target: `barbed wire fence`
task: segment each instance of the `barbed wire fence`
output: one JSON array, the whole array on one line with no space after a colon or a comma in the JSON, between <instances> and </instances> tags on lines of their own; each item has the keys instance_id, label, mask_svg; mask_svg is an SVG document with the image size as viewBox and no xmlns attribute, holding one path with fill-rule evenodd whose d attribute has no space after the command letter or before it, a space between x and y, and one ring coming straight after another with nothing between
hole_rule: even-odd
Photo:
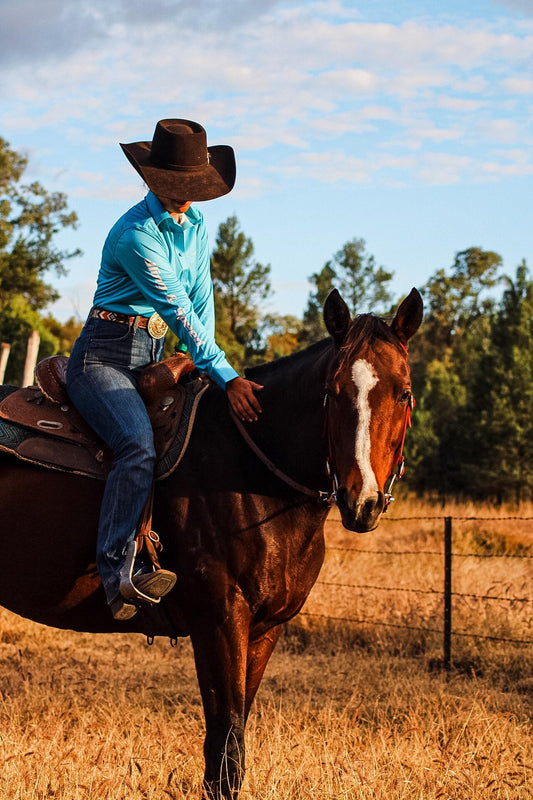
<instances>
[{"instance_id":1,"label":"barbed wire fence","mask_svg":"<svg viewBox=\"0 0 533 800\"><path fill-rule=\"evenodd\" d=\"M356 625L367 625L401 629L442 635L443 667L449 671L452 663L452 637L459 637L496 642L510 643L520 646L533 646L533 639L494 635L458 629L453 626L454 600L472 600L489 603L494 601L517 605L531 603L531 596L515 596L487 593L461 592L453 590L454 561L458 559L514 559L529 560L532 565L532 580L529 586L530 594L533 583L533 551L529 553L487 553L459 552L453 550L453 523L471 521L480 522L533 521L533 516L481 517L475 516L411 516L394 518L384 518L389 524L422 521L443 522L443 548L439 550L381 550L356 547L327 545L326 552L338 552L392 557L415 556L428 556L442 559L442 588L425 588L400 586L386 586L373 583L348 583L318 579L316 585L341 589L355 589L364 591L397 592L437 597L442 600L442 627L438 628L383 620L373 617L363 617L339 616L303 610L300 615Z\"/></svg>"}]
</instances>

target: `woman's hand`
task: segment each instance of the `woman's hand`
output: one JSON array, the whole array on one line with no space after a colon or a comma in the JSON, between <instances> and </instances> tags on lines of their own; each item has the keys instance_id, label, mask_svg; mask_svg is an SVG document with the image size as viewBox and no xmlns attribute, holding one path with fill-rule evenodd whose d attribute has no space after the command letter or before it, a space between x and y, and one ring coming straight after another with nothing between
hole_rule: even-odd
<instances>
[{"instance_id":1,"label":"woman's hand","mask_svg":"<svg viewBox=\"0 0 533 800\"><path fill-rule=\"evenodd\" d=\"M261 412L261 407L254 393L263 389L263 386L252 381L237 376L226 384L226 390L231 407L234 413L241 419L249 422L258 420L258 416Z\"/></svg>"}]
</instances>

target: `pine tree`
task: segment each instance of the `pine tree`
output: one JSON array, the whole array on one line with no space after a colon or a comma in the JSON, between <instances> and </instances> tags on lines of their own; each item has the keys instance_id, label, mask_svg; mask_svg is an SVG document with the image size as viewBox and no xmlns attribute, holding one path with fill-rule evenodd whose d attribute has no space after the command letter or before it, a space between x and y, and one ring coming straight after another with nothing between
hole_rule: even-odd
<instances>
[{"instance_id":1,"label":"pine tree","mask_svg":"<svg viewBox=\"0 0 533 800\"><path fill-rule=\"evenodd\" d=\"M76 213L68 211L66 196L58 192L49 192L36 182L26 185L21 182L27 166L26 157L12 149L4 139L0 138L0 340L12 345L5 380L17 383L22 376L28 337L32 330L38 330L41 338L40 358L52 354L59 345L59 341L42 321L39 311L59 297L58 292L45 280L50 271L59 276L66 274L65 262L81 253L78 249L69 252L58 248L55 243L56 234L64 227L76 227L77 221Z\"/></svg>"},{"instance_id":2,"label":"pine tree","mask_svg":"<svg viewBox=\"0 0 533 800\"><path fill-rule=\"evenodd\" d=\"M271 293L270 278L270 265L263 265L253 260L254 248L252 240L241 231L237 217L231 216L219 226L216 242L211 258L211 271L213 279L217 328L217 340L232 364L238 369L253 361L254 351L257 347L261 314L259 306Z\"/></svg>"},{"instance_id":3,"label":"pine tree","mask_svg":"<svg viewBox=\"0 0 533 800\"><path fill-rule=\"evenodd\" d=\"M383 313L390 305L392 298L388 286L394 274L376 265L374 256L367 253L365 240L358 238L354 238L346 243L324 266L321 271L312 275L310 281L314 286L314 290L309 294L308 304L303 316L304 328L300 337L302 345L307 345L326 336L326 331L322 315L323 306L330 291L334 288L338 289L353 315L368 311Z\"/></svg>"},{"instance_id":4,"label":"pine tree","mask_svg":"<svg viewBox=\"0 0 533 800\"><path fill-rule=\"evenodd\" d=\"M498 311L493 320L489 353L481 360L476 389L483 397L483 407L480 414L477 447L479 462L477 492L488 492L500 500L511 499L518 502L533 495L533 283L526 261L522 261L516 270L514 279L504 277L506 287Z\"/></svg>"}]
</instances>

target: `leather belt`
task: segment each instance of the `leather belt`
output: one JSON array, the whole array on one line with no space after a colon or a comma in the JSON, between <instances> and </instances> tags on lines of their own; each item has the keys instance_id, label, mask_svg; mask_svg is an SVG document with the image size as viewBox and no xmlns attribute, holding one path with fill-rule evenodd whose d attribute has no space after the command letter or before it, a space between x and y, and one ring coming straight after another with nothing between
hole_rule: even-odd
<instances>
[{"instance_id":1,"label":"leather belt","mask_svg":"<svg viewBox=\"0 0 533 800\"><path fill-rule=\"evenodd\" d=\"M142 316L135 316L137 315L130 316L118 312L110 311L105 309L93 308L90 313L89 318L97 318L118 323L132 325L137 319L137 326L140 328L147 328L149 320L149 318Z\"/></svg>"}]
</instances>

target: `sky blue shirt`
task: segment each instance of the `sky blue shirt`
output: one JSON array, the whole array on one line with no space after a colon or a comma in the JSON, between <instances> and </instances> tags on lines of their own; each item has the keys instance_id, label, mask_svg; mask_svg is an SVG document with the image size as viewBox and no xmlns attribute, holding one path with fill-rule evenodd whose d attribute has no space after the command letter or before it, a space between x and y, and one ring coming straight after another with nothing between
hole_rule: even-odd
<instances>
[{"instance_id":1,"label":"sky blue shirt","mask_svg":"<svg viewBox=\"0 0 533 800\"><path fill-rule=\"evenodd\" d=\"M120 218L111 229L104 244L93 306L131 315L151 316L155 309L187 347L197 368L208 373L221 387L238 375L214 340L215 320L207 231L202 213L192 205L183 216L182 224L177 223L163 207L158 198L150 191L145 198Z\"/></svg>"}]
</instances>

